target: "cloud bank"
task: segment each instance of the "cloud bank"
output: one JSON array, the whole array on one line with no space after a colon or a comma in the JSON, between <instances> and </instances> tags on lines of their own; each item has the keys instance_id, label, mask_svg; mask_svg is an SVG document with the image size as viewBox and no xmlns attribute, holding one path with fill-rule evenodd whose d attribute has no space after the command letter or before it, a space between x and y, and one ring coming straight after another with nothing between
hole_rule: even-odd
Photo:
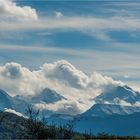
<instances>
[{"instance_id":1,"label":"cloud bank","mask_svg":"<svg viewBox=\"0 0 140 140\"><path fill-rule=\"evenodd\" d=\"M69 99L67 101L63 100L62 102L52 105L42 104L36 105L37 107L41 109L50 108L50 111L51 110L57 111L65 113L69 110L71 110L71 114L76 114L76 112L82 112L89 108L93 103L91 100L98 95L104 90L109 87L115 87L119 85L122 85L123 83L116 81L109 77L103 76L100 74L95 72L89 75L88 75L81 71L77 69L71 64L65 60L61 60L53 63L47 63L43 65L40 69L32 71L27 68L20 65L21 64L13 63L6 63L5 65L1 66L0 67L0 88L6 91L12 96L19 95L27 97L29 96L33 96L40 93L44 88L49 88L54 90L63 96L67 99ZM72 111L73 106L76 106L74 111L73 109Z\"/></svg>"},{"instance_id":2,"label":"cloud bank","mask_svg":"<svg viewBox=\"0 0 140 140\"><path fill-rule=\"evenodd\" d=\"M120 84L122 82L115 81L111 78L110 77L102 76L101 74L94 72L93 74L89 75L88 75L81 71L77 69L71 64L67 61L65 60L61 60L53 63L47 63L42 66L39 70L31 71L27 68L24 67L17 63L6 63L5 65L1 66L0 67L0 76L1 80L0 84L2 89L4 84L5 90L8 86L10 89L13 87L10 88L11 84L6 84L1 81L5 81L6 83L11 82L13 86L14 85L15 85L18 92L13 94L16 94L29 95L33 90L35 95L36 93L35 86L37 90L42 87L42 89L51 85L56 85L68 87L79 90L85 90L89 88L98 88L110 85ZM27 91L25 93L19 90L23 88ZM28 87L32 89L27 92ZM8 91L11 92L12 90Z\"/></svg>"}]
</instances>

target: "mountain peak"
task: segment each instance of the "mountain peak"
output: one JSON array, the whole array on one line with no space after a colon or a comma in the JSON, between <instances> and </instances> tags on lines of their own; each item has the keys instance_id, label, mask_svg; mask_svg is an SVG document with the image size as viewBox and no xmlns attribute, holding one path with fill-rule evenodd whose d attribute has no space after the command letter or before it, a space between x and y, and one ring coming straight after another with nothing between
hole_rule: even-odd
<instances>
[{"instance_id":1,"label":"mountain peak","mask_svg":"<svg viewBox=\"0 0 140 140\"><path fill-rule=\"evenodd\" d=\"M139 93L134 91L134 90L127 86L118 86L112 89L110 89L102 93L98 96L95 99L96 102L99 103L104 103L108 102L106 103L116 104L120 104L121 100L122 101L129 104L133 104L140 101L140 95Z\"/></svg>"},{"instance_id":2,"label":"mountain peak","mask_svg":"<svg viewBox=\"0 0 140 140\"><path fill-rule=\"evenodd\" d=\"M53 103L59 101L63 99L67 99L65 98L59 94L55 91L48 88L45 88L41 93L37 95L32 98L32 102L37 103L41 102L48 103Z\"/></svg>"}]
</instances>

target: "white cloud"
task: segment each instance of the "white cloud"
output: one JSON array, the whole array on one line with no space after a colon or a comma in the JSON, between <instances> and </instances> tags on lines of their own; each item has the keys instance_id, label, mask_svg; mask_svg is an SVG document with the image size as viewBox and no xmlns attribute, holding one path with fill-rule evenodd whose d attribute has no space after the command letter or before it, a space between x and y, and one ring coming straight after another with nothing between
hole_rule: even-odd
<instances>
[{"instance_id":1,"label":"white cloud","mask_svg":"<svg viewBox=\"0 0 140 140\"><path fill-rule=\"evenodd\" d=\"M44 46L46 47L40 46L28 46L4 45L0 45L0 50L1 54L3 57L1 61L1 65L10 60L6 58L10 58L11 61L15 61L33 69L35 68L38 69L38 67L47 61L48 62L52 62L61 59L65 58L66 59L73 64L83 71L87 73L91 73L94 71L96 71L104 75L106 75L117 79L118 80L122 80L123 82L127 82L127 84L135 84L139 85L140 84L139 80L140 70L137 68L140 67L140 63L137 63L140 58L139 52L140 52L138 44L121 44L111 43L110 46L113 46L114 49L120 51L109 51L111 50L106 51L90 49L86 50L85 49L67 48L52 47L51 45L50 47ZM125 75L130 75L127 79L123 76ZM127 50L127 52L123 52L122 50ZM116 60L115 65L114 64L114 60ZM103 46L109 48L111 48L107 46ZM132 47L133 45L133 51L132 49L131 51ZM17 53L18 55L18 60L17 57ZM37 63L32 63L32 62L36 62ZM6 52L10 52L10 54L8 53ZM38 56L42 56L40 57L36 57ZM131 62L131 67L130 65Z\"/></svg>"},{"instance_id":2,"label":"white cloud","mask_svg":"<svg viewBox=\"0 0 140 140\"><path fill-rule=\"evenodd\" d=\"M16 95L31 96L37 94L38 94L45 88L49 88L55 90L60 94L69 100L58 103L58 107L56 109L56 105L49 105L49 106L55 110L55 109L60 112L65 111L62 113L67 113L70 108L72 112L73 113L77 112L82 112L88 109L94 103L89 99L92 99L101 93L106 87L111 86L115 87L114 86L122 84L121 82L115 81L111 78L100 75L102 74L95 73L88 75L77 69L71 64L65 60L61 60L50 64L44 64L39 70L31 71L27 68L23 67L19 64L15 63L6 63L5 65L1 66L0 67L0 88L8 92L12 96ZM44 104L40 106L42 106L48 108L48 105L44 105ZM75 107L75 103L77 108L75 108L75 111L71 109Z\"/></svg>"},{"instance_id":3,"label":"white cloud","mask_svg":"<svg viewBox=\"0 0 140 140\"><path fill-rule=\"evenodd\" d=\"M52 64L44 64L42 68L42 72L44 73L44 76L48 78L54 80L52 79L56 80L59 79L61 81L66 82L64 83L68 84L73 87L81 88L85 88L87 86L88 82L88 76L83 73L83 72L78 70L72 65L66 61L62 60L64 61L58 61Z\"/></svg>"},{"instance_id":4,"label":"white cloud","mask_svg":"<svg viewBox=\"0 0 140 140\"><path fill-rule=\"evenodd\" d=\"M134 32L140 30L140 19L135 18L123 17L108 17L104 18L90 17L66 17L66 16L62 18L51 18L49 17L45 19L46 18L41 18L35 22L30 21L28 24L24 22L4 22L0 22L0 30L6 30L10 31L21 30L47 30L45 29L50 30L56 31L56 32L61 30L61 32L63 31L67 31L71 30L79 31L84 33L102 40L111 40L110 36L107 33L110 31L117 31L115 30L121 31L119 30L123 31Z\"/></svg>"},{"instance_id":5,"label":"white cloud","mask_svg":"<svg viewBox=\"0 0 140 140\"><path fill-rule=\"evenodd\" d=\"M59 30L60 31L73 30L80 31L84 33L102 40L111 40L111 38L108 34L107 35L108 31L116 30L135 31L140 30L140 19L136 17L131 17L127 16L123 17L117 17L119 16L101 18L90 16L64 16L62 12L58 11L54 12L55 17L42 17L38 19L38 16L36 10L29 6L21 6L17 5L15 1L9 0L0 0L0 26L0 30L9 30L7 31L13 30L11 31L20 30L33 30L31 29L38 30L47 29L55 31ZM17 20L21 21L23 22L17 22ZM27 25L27 20L29 20ZM16 19L16 22L12 22L15 21ZM36 22L33 21L36 20Z\"/></svg>"},{"instance_id":6,"label":"white cloud","mask_svg":"<svg viewBox=\"0 0 140 140\"><path fill-rule=\"evenodd\" d=\"M50 111L56 112L57 113L64 114L75 115L80 113L84 110L80 110L80 106L79 106L78 102L73 101L69 100L64 100L62 101L57 102L54 104L47 104L43 103L35 104L34 106L35 108L40 110L41 111L46 111L46 109Z\"/></svg>"},{"instance_id":7,"label":"white cloud","mask_svg":"<svg viewBox=\"0 0 140 140\"><path fill-rule=\"evenodd\" d=\"M24 6L22 7L17 5L16 2L15 2L12 0L0 0L0 18L2 18L2 21L4 19L8 20L6 19L15 20L37 20L38 18L38 16L35 9L34 9L29 6Z\"/></svg>"},{"instance_id":8,"label":"white cloud","mask_svg":"<svg viewBox=\"0 0 140 140\"><path fill-rule=\"evenodd\" d=\"M0 83L0 87L13 94L13 95L20 94L24 94L28 93L30 94L34 94L35 90L35 87L33 86L37 86L36 83L37 85L36 81L37 83L36 75L34 75L31 71L26 68L21 66L20 64L14 63L6 63L5 65L0 67L0 79L1 79Z\"/></svg>"},{"instance_id":9,"label":"white cloud","mask_svg":"<svg viewBox=\"0 0 140 140\"><path fill-rule=\"evenodd\" d=\"M8 63L5 65L6 66L2 68L1 71L1 75L7 78L14 79L20 78L22 75L22 69L20 64L14 63Z\"/></svg>"},{"instance_id":10,"label":"white cloud","mask_svg":"<svg viewBox=\"0 0 140 140\"><path fill-rule=\"evenodd\" d=\"M11 87L9 92L13 93L12 90L13 89L16 95L17 94L25 94L30 95L31 91L34 91L35 95L36 90L35 89L38 91L39 88L45 88L51 85L55 88L57 89L56 85L62 88L65 86L66 87L75 89L80 90L87 90L88 88L92 88L94 89L103 87L103 88L107 86L108 85L118 85L122 84L121 82L117 81L115 81L111 78L106 76L102 76L101 74L95 72L91 75L87 75L81 71L77 69L71 64L65 60L61 60L53 63L44 64L40 69L35 71L31 71L27 68L23 67L19 64L15 63L7 63L3 66L0 66L0 86L6 90L7 90L6 87ZM15 88L16 86L15 90L13 87L13 84ZM32 89L30 92L29 88ZM62 91L65 92L65 91L66 90ZM23 89L23 93L22 92Z\"/></svg>"}]
</instances>

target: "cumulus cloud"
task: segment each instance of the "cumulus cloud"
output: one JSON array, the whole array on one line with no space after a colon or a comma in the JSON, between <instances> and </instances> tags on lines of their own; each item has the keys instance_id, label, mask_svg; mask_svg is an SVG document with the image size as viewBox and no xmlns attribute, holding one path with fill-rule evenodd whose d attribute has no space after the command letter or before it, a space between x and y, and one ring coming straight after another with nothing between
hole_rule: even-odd
<instances>
[{"instance_id":1,"label":"cumulus cloud","mask_svg":"<svg viewBox=\"0 0 140 140\"><path fill-rule=\"evenodd\" d=\"M119 85L122 83L119 81L115 81L111 78L106 76L102 76L101 74L94 72L93 74L89 75L88 75L81 71L77 69L71 64L65 60L61 60L53 63L47 63L42 66L39 70L31 71L27 68L24 67L19 64L15 63L6 63L5 65L1 66L0 67L0 82L1 88L12 87L10 88L11 90L13 85L17 86L17 88L25 90L27 95L30 94L30 90L28 91L26 90L30 88L35 94L36 90L34 89L44 88L48 87L52 85L53 85L53 88L57 88L57 86L62 87L59 89L66 88L74 89L78 91L79 90L88 91L88 89L102 89L107 86L110 85ZM11 87L11 84L6 84L1 81L5 81L6 83L10 82L13 83ZM19 90L18 89L19 93L14 92L16 93L14 94L24 94ZM12 90L8 91L11 92Z\"/></svg>"},{"instance_id":2,"label":"cumulus cloud","mask_svg":"<svg viewBox=\"0 0 140 140\"><path fill-rule=\"evenodd\" d=\"M110 77L104 76L99 73L95 72L90 76L89 80L90 78L88 86L90 87L99 88L108 88L113 86L114 87L115 86L122 85L124 84L120 81L115 81Z\"/></svg>"},{"instance_id":3,"label":"cumulus cloud","mask_svg":"<svg viewBox=\"0 0 140 140\"><path fill-rule=\"evenodd\" d=\"M58 61L52 64L44 64L42 68L42 71L45 75L44 76L51 79L58 80L59 80L67 84L68 84L73 87L79 88L83 88L87 86L88 80L88 76L83 73L82 71L78 70L72 65L68 62L63 60L64 61Z\"/></svg>"},{"instance_id":4,"label":"cumulus cloud","mask_svg":"<svg viewBox=\"0 0 140 140\"><path fill-rule=\"evenodd\" d=\"M1 69L1 75L6 78L14 79L19 78L22 76L22 72L23 72L20 64L14 63L8 63L3 67Z\"/></svg>"},{"instance_id":5,"label":"cumulus cloud","mask_svg":"<svg viewBox=\"0 0 140 140\"><path fill-rule=\"evenodd\" d=\"M38 85L36 85L36 83L37 79L35 74L33 74L30 70L26 68L21 66L20 64L14 63L6 63L5 65L0 67L0 88L7 90L9 92L14 95L19 94L34 94L36 88L33 87Z\"/></svg>"},{"instance_id":6,"label":"cumulus cloud","mask_svg":"<svg viewBox=\"0 0 140 140\"><path fill-rule=\"evenodd\" d=\"M38 107L43 109L46 108L46 109L50 108L55 111L57 110L60 114L60 112L66 114L71 110L71 114L74 114L82 112L86 110L91 106L93 105L93 101L90 99L92 99L98 95L104 90L109 87L113 87L121 84L122 83L118 81L114 81L112 78L104 76L95 72L94 74L88 75L81 71L77 69L71 64L65 60L61 60L53 63L47 63L42 66L39 70L32 71L16 63L6 63L5 65L1 66L0 67L0 88L6 91L11 95L33 96L40 93L44 88L49 88L54 90L67 99L67 100L60 101L59 103L53 105L51 104L41 104L37 105Z\"/></svg>"},{"instance_id":7,"label":"cumulus cloud","mask_svg":"<svg viewBox=\"0 0 140 140\"><path fill-rule=\"evenodd\" d=\"M0 0L0 18L4 19L17 20L37 20L38 18L38 16L35 9L34 9L29 6L24 6L22 7L17 5L16 2L15 2L12 0Z\"/></svg>"}]
</instances>

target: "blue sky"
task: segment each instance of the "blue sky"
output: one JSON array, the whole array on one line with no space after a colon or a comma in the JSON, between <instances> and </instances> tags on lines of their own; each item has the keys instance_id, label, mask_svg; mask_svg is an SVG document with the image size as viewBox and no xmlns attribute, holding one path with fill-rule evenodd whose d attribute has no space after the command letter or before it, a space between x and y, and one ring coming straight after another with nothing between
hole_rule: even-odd
<instances>
[{"instance_id":1,"label":"blue sky","mask_svg":"<svg viewBox=\"0 0 140 140\"><path fill-rule=\"evenodd\" d=\"M91 73L94 71L113 77L114 79L121 80L130 84L140 86L140 62L139 64L140 56L140 8L140 1L130 1L126 0L122 1L77 1L61 1L23 0L12 1L16 5L11 7L10 11L4 11L0 16L0 61L1 65L7 62L17 62L32 69L36 69L44 63L48 62L52 62L63 59L67 60L78 68L86 73ZM31 10L35 10L31 15L26 8L24 15L22 12L17 14L18 13L11 12L18 7L22 8L27 5ZM26 12L28 20L24 20ZM4 5L9 3L4 3L0 8Z\"/></svg>"}]
</instances>

